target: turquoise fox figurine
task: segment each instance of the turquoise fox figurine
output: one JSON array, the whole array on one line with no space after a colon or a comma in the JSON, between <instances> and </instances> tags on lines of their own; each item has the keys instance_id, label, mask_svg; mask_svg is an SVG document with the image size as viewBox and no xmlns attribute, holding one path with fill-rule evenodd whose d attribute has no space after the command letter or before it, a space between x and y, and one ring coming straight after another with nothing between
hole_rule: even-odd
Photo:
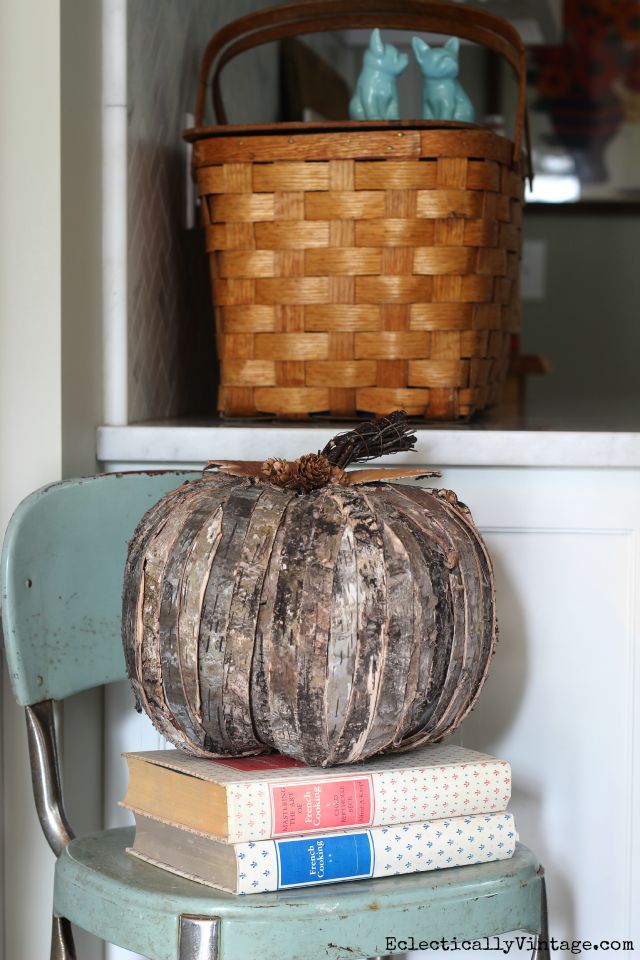
<instances>
[{"instance_id":1,"label":"turquoise fox figurine","mask_svg":"<svg viewBox=\"0 0 640 960\"><path fill-rule=\"evenodd\" d=\"M441 47L432 48L420 38L413 37L412 46L424 80L422 104L422 119L451 120L470 122L474 121L474 108L469 98L457 79L459 65L458 61L459 39L453 36Z\"/></svg>"},{"instance_id":2,"label":"turquoise fox figurine","mask_svg":"<svg viewBox=\"0 0 640 960\"><path fill-rule=\"evenodd\" d=\"M354 120L396 120L400 118L396 79L408 66L408 54L401 53L390 43L383 43L379 29L375 28L372 32L368 49L365 51L363 67L357 81L355 92L350 102L349 111L350 118Z\"/></svg>"}]
</instances>

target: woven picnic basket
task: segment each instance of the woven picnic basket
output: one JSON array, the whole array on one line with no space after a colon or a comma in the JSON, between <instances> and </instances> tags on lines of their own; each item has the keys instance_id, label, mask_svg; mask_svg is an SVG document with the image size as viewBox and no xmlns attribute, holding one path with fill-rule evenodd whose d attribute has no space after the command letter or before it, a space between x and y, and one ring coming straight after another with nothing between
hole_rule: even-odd
<instances>
[{"instance_id":1,"label":"woven picnic basket","mask_svg":"<svg viewBox=\"0 0 640 960\"><path fill-rule=\"evenodd\" d=\"M529 171L521 153L523 134L527 137L524 46L518 32L509 23L484 11L440 0L303 0L250 14L221 28L208 43L201 66L194 127L184 135L193 145L194 170L203 214L216 316L217 346L220 365L219 410L226 416L266 415L294 419L323 415L342 418L403 408L409 415L433 420L464 417L498 401L507 370L511 337L519 322L518 286L524 173ZM450 121L356 121L239 126L227 124L220 88L220 71L234 56L262 43L319 31L377 26L454 35L482 44L501 55L512 67L519 83L514 141L474 124ZM210 75L216 125L203 125L204 110Z\"/></svg>"}]
</instances>

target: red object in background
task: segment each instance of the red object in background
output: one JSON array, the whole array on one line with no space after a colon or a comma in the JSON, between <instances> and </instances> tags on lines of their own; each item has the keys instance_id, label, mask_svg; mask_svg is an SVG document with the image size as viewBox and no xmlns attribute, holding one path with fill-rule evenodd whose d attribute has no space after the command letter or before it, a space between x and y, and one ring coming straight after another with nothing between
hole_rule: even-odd
<instances>
[{"instance_id":1,"label":"red object in background","mask_svg":"<svg viewBox=\"0 0 640 960\"><path fill-rule=\"evenodd\" d=\"M563 44L555 47L534 47L532 51L534 83L540 99L533 107L548 112L554 129L554 141L565 147L573 157L578 175L583 182L605 182L608 178L604 155L606 148L625 120L625 109L620 84L631 91L640 90L640 0L618 0L614 3L603 0L565 0L564 19L565 35Z\"/></svg>"},{"instance_id":2,"label":"red object in background","mask_svg":"<svg viewBox=\"0 0 640 960\"><path fill-rule=\"evenodd\" d=\"M624 80L625 84L631 91L640 92L640 46L630 52L626 68L624 74Z\"/></svg>"}]
</instances>

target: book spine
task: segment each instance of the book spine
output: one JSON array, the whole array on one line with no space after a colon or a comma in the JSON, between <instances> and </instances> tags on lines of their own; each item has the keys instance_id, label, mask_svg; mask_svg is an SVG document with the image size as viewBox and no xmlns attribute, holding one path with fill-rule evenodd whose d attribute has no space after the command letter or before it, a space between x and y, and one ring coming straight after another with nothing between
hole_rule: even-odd
<instances>
[{"instance_id":1,"label":"book spine","mask_svg":"<svg viewBox=\"0 0 640 960\"><path fill-rule=\"evenodd\" d=\"M238 870L238 893L245 894L270 891L357 879L423 872L455 866L475 864L507 859L514 854L517 837L513 815L508 813L462 817L390 827L382 827L286 839L240 843L235 845Z\"/></svg>"},{"instance_id":2,"label":"book spine","mask_svg":"<svg viewBox=\"0 0 640 960\"><path fill-rule=\"evenodd\" d=\"M364 827L505 811L511 795L511 769L507 761L490 760L463 764L365 772L357 776L328 775L317 779L278 779L227 784L228 840L233 843Z\"/></svg>"}]
</instances>

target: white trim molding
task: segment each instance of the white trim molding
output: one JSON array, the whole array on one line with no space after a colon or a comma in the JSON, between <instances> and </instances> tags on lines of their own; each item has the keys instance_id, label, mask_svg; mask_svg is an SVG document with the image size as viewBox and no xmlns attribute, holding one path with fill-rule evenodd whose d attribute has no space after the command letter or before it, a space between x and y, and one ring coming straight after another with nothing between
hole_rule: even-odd
<instances>
[{"instance_id":1,"label":"white trim molding","mask_svg":"<svg viewBox=\"0 0 640 960\"><path fill-rule=\"evenodd\" d=\"M104 422L111 425L125 425L128 421L128 359L127 274L127 0L103 0L103 150L102 165L103 205L103 360Z\"/></svg>"}]
</instances>

